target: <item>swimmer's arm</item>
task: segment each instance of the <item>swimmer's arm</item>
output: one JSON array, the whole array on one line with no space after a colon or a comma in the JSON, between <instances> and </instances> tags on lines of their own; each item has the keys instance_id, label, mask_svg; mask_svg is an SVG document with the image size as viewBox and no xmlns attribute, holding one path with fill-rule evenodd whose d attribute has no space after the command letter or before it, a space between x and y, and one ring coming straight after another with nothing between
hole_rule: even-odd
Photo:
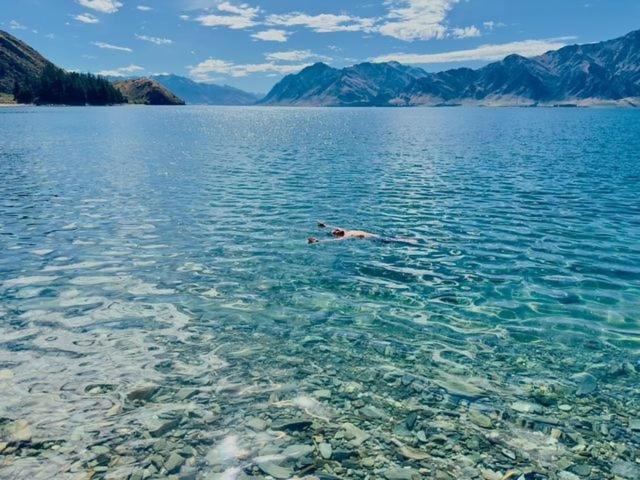
<instances>
[{"instance_id":1,"label":"swimmer's arm","mask_svg":"<svg viewBox=\"0 0 640 480\"><path fill-rule=\"evenodd\" d=\"M343 230L341 227L333 226L335 225L330 225L322 221L317 221L317 224L318 228L326 228L334 230L334 229L338 229Z\"/></svg>"},{"instance_id":2,"label":"swimmer's arm","mask_svg":"<svg viewBox=\"0 0 640 480\"><path fill-rule=\"evenodd\" d=\"M310 237L308 240L308 244L318 244L323 243L338 242L348 240L353 238L355 237L341 237L322 240L320 240L314 237Z\"/></svg>"}]
</instances>

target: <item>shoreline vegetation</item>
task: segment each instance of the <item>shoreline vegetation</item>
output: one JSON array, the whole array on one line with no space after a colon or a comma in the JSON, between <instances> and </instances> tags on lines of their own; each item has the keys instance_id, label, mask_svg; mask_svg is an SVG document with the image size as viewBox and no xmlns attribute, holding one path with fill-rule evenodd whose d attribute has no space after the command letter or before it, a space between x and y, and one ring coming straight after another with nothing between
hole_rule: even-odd
<instances>
[{"instance_id":1,"label":"shoreline vegetation","mask_svg":"<svg viewBox=\"0 0 640 480\"><path fill-rule=\"evenodd\" d=\"M48 63L39 77L22 82L14 81L13 96L15 101L22 104L49 105L98 106L122 104L128 102L123 94L109 81L101 77L90 74L67 72Z\"/></svg>"}]
</instances>

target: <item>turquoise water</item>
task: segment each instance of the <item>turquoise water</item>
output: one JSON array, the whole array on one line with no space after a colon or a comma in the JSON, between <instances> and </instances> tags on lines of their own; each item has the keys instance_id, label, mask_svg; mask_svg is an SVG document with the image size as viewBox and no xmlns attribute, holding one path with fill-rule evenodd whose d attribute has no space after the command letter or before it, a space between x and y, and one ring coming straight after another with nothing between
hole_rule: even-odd
<instances>
[{"instance_id":1,"label":"turquoise water","mask_svg":"<svg viewBox=\"0 0 640 480\"><path fill-rule=\"evenodd\" d=\"M533 109L406 109L128 108L3 108L0 117L0 478L321 478L377 478L500 479L513 469L522 479L640 478L640 403L640 112L631 110ZM315 226L318 218L339 226L416 239L416 245L351 241L307 246L307 237L327 235Z\"/></svg>"}]
</instances>

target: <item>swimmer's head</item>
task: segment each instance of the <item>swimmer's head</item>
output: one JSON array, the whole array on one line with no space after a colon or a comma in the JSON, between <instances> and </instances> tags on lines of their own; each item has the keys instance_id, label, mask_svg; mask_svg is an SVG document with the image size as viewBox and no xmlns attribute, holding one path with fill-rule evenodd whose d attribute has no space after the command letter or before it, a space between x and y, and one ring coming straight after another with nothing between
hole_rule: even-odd
<instances>
[{"instance_id":1,"label":"swimmer's head","mask_svg":"<svg viewBox=\"0 0 640 480\"><path fill-rule=\"evenodd\" d=\"M331 232L332 236L337 237L344 237L346 232L342 229L336 228Z\"/></svg>"},{"instance_id":2,"label":"swimmer's head","mask_svg":"<svg viewBox=\"0 0 640 480\"><path fill-rule=\"evenodd\" d=\"M313 237L309 237L308 240L308 244L312 244L319 243L319 240L317 238Z\"/></svg>"}]
</instances>

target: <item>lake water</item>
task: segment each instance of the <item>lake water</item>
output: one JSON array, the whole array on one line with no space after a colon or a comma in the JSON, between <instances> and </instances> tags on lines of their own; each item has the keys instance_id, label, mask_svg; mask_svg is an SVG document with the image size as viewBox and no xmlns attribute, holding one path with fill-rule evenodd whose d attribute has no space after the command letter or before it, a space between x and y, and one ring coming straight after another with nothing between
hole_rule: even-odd
<instances>
[{"instance_id":1,"label":"lake water","mask_svg":"<svg viewBox=\"0 0 640 480\"><path fill-rule=\"evenodd\" d=\"M157 108L2 108L0 118L0 479L284 478L357 479L583 479L640 479L640 112L631 110L531 109L377 109ZM328 235L315 226L319 218L333 225L416 239L416 245L353 241L307 245L307 237Z\"/></svg>"}]
</instances>

